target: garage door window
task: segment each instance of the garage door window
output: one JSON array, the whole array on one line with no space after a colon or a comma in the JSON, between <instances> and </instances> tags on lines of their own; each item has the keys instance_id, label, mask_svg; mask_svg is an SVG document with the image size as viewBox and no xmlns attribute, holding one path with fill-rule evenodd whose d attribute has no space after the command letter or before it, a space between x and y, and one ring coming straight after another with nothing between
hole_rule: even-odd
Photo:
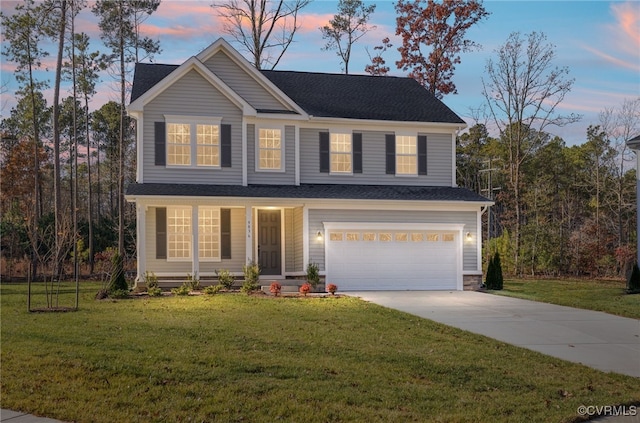
<instances>
[{"instance_id":1,"label":"garage door window","mask_svg":"<svg viewBox=\"0 0 640 423\"><path fill-rule=\"evenodd\" d=\"M346 240L349 241L359 241L360 238L359 233L355 232L350 232L346 233Z\"/></svg>"},{"instance_id":2,"label":"garage door window","mask_svg":"<svg viewBox=\"0 0 640 423\"><path fill-rule=\"evenodd\" d=\"M341 232L331 232L330 235L330 240L333 241L342 241L343 239L343 233Z\"/></svg>"},{"instance_id":3,"label":"garage door window","mask_svg":"<svg viewBox=\"0 0 640 423\"><path fill-rule=\"evenodd\" d=\"M406 233L396 233L395 236L395 240L401 242L407 242L408 240L408 234Z\"/></svg>"},{"instance_id":4,"label":"garage door window","mask_svg":"<svg viewBox=\"0 0 640 423\"><path fill-rule=\"evenodd\" d=\"M438 242L439 238L438 234L427 234L427 241L430 242Z\"/></svg>"},{"instance_id":5,"label":"garage door window","mask_svg":"<svg viewBox=\"0 0 640 423\"><path fill-rule=\"evenodd\" d=\"M364 233L363 234L363 241L373 242L376 241L376 234L371 232L366 232Z\"/></svg>"},{"instance_id":6,"label":"garage door window","mask_svg":"<svg viewBox=\"0 0 640 423\"><path fill-rule=\"evenodd\" d=\"M379 241L382 242L390 242L392 239L392 237L390 233L380 233L379 236Z\"/></svg>"},{"instance_id":7,"label":"garage door window","mask_svg":"<svg viewBox=\"0 0 640 423\"><path fill-rule=\"evenodd\" d=\"M412 233L411 236L411 241L414 242L423 242L424 240L424 234L422 233Z\"/></svg>"},{"instance_id":8,"label":"garage door window","mask_svg":"<svg viewBox=\"0 0 640 423\"><path fill-rule=\"evenodd\" d=\"M448 233L444 233L442 237L443 242L453 242L454 240L454 234Z\"/></svg>"}]
</instances>

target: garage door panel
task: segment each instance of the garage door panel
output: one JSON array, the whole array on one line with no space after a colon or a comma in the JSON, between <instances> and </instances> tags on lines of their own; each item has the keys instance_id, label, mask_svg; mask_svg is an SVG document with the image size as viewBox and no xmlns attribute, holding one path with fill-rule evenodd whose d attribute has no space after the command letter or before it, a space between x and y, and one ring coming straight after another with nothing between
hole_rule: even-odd
<instances>
[{"instance_id":1,"label":"garage door panel","mask_svg":"<svg viewBox=\"0 0 640 423\"><path fill-rule=\"evenodd\" d=\"M448 232L436 233L427 233L423 231L363 230L340 230L331 232L326 244L327 272L327 281L338 284L341 290L421 290L456 289L458 277L458 251L456 239L459 234Z\"/></svg>"}]
</instances>

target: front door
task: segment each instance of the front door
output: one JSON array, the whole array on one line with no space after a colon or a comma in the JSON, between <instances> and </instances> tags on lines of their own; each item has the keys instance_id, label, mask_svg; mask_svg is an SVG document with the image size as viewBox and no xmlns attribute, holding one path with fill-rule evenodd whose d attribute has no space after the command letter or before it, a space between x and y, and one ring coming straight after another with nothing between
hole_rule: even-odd
<instances>
[{"instance_id":1,"label":"front door","mask_svg":"<svg viewBox=\"0 0 640 423\"><path fill-rule=\"evenodd\" d=\"M259 265L261 270L261 274L266 275L281 275L281 210L258 210L258 249Z\"/></svg>"}]
</instances>

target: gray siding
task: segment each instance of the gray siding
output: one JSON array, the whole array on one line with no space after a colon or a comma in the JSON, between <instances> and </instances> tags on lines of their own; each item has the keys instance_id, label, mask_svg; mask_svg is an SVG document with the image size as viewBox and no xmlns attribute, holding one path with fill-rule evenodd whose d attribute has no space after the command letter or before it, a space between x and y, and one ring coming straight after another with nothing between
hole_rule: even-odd
<instances>
[{"instance_id":1,"label":"gray siding","mask_svg":"<svg viewBox=\"0 0 640 423\"><path fill-rule=\"evenodd\" d=\"M301 183L361 184L374 185L401 185L452 186L452 143L450 134L419 134L427 136L427 175L406 177L386 174L385 157L385 134L390 132L368 131L363 131L363 170L362 174L344 175L335 175L319 172L319 133L328 129L300 129L300 165Z\"/></svg>"},{"instance_id":2,"label":"gray siding","mask_svg":"<svg viewBox=\"0 0 640 423\"><path fill-rule=\"evenodd\" d=\"M218 52L207 61L204 64L231 88L242 97L251 105L257 109L283 110L288 109L275 98L248 74L240 68L223 52Z\"/></svg>"},{"instance_id":3,"label":"gray siding","mask_svg":"<svg viewBox=\"0 0 640 423\"><path fill-rule=\"evenodd\" d=\"M143 178L145 183L184 183L233 184L242 184L242 111L219 91L213 87L197 71L191 71L146 105L144 115L144 134L143 147L144 161ZM155 166L154 161L154 122L165 121L164 115L201 116L222 117L222 124L232 124L232 167L215 169L194 167L172 168L164 166Z\"/></svg>"},{"instance_id":4,"label":"gray siding","mask_svg":"<svg viewBox=\"0 0 640 423\"><path fill-rule=\"evenodd\" d=\"M256 156L257 152L257 140L256 127L260 128L260 125L248 124L247 127L247 176L249 184L270 184L291 185L295 184L295 126L284 126L284 164L285 172L275 171L258 171L258 165Z\"/></svg>"},{"instance_id":5,"label":"gray siding","mask_svg":"<svg viewBox=\"0 0 640 423\"><path fill-rule=\"evenodd\" d=\"M304 259L303 254L303 226L302 222L303 216L302 207L291 209L285 209L285 248L286 252L285 263L285 272L299 272L303 271L303 263Z\"/></svg>"},{"instance_id":6,"label":"gray siding","mask_svg":"<svg viewBox=\"0 0 640 423\"><path fill-rule=\"evenodd\" d=\"M200 262L200 274L211 274L217 269L226 269L232 272L242 273L242 267L246 260L245 249L246 230L245 229L245 213L244 208L235 208L231 210L231 246L232 250L231 259L223 260L219 262ZM146 267L149 272L153 272L157 274L166 273L179 274L183 273L185 275L192 272L192 261L184 262L168 261L164 259L156 259L156 245L155 241L156 213L154 207L149 207L146 213L146 223L145 227L146 239Z\"/></svg>"},{"instance_id":7,"label":"gray siding","mask_svg":"<svg viewBox=\"0 0 640 423\"><path fill-rule=\"evenodd\" d=\"M321 270L324 270L325 258L324 243L314 242L318 230L323 227L323 222L353 222L360 223L364 222L399 223L421 223L464 224L464 232L476 233L477 227L477 214L473 211L468 212L454 211L445 212L425 211L388 211L366 210L319 210L309 209L309 261L318 263ZM478 270L476 244L463 243L463 271Z\"/></svg>"}]
</instances>

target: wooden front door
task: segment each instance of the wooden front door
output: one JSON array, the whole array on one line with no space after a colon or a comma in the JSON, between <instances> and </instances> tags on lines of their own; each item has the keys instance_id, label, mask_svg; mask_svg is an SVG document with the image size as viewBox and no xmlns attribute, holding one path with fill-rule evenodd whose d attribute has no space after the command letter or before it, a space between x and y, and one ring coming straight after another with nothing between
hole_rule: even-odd
<instances>
[{"instance_id":1,"label":"wooden front door","mask_svg":"<svg viewBox=\"0 0 640 423\"><path fill-rule=\"evenodd\" d=\"M279 275L282 273L281 264L281 210L258 210L258 253L260 269L262 275Z\"/></svg>"}]
</instances>

